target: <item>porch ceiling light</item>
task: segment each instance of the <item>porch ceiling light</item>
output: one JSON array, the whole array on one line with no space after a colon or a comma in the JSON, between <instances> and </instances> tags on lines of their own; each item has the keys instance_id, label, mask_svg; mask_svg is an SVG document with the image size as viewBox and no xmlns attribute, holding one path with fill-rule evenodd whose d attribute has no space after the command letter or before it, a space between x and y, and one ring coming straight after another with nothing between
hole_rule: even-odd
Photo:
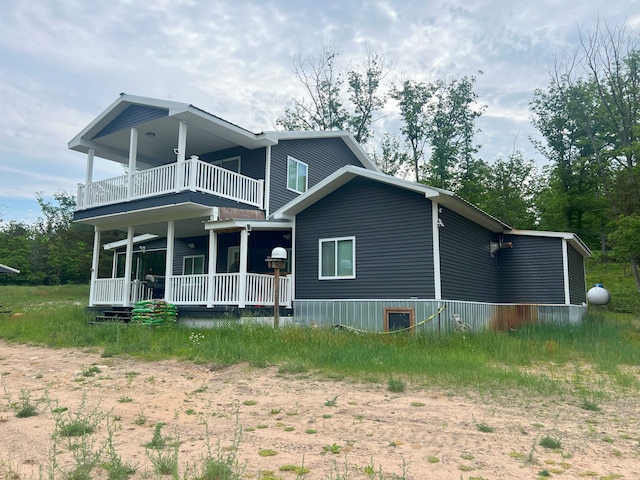
<instances>
[{"instance_id":1,"label":"porch ceiling light","mask_svg":"<svg viewBox=\"0 0 640 480\"><path fill-rule=\"evenodd\" d=\"M153 132L149 131L148 133L147 131L145 135L150 138L152 138L156 136L155 132Z\"/></svg>"}]
</instances>

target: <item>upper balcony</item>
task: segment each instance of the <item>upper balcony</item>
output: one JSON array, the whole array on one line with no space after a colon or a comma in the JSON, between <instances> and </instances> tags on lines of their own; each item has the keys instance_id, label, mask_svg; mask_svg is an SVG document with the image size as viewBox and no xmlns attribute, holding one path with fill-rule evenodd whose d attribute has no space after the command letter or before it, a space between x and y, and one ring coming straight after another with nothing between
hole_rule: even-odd
<instances>
[{"instance_id":1,"label":"upper balcony","mask_svg":"<svg viewBox=\"0 0 640 480\"><path fill-rule=\"evenodd\" d=\"M263 209L264 195L264 180L249 177L200 160L195 155L188 160L134 172L130 175L124 175L86 184L78 185L77 203L76 211L162 195L187 191L207 193Z\"/></svg>"}]
</instances>

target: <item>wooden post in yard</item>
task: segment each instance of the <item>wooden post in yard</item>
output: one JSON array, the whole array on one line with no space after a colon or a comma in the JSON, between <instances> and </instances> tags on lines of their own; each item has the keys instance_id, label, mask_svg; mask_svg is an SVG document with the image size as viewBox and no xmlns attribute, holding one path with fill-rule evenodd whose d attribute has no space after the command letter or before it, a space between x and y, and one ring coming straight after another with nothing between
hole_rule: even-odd
<instances>
[{"instance_id":1,"label":"wooden post in yard","mask_svg":"<svg viewBox=\"0 0 640 480\"><path fill-rule=\"evenodd\" d=\"M274 328L279 328L279 286L280 268L276 266L274 270Z\"/></svg>"},{"instance_id":2,"label":"wooden post in yard","mask_svg":"<svg viewBox=\"0 0 640 480\"><path fill-rule=\"evenodd\" d=\"M287 250L281 247L276 247L271 251L271 256L266 259L269 267L274 269L274 284L273 288L274 294L274 328L279 328L279 286L280 268L286 268Z\"/></svg>"}]
</instances>

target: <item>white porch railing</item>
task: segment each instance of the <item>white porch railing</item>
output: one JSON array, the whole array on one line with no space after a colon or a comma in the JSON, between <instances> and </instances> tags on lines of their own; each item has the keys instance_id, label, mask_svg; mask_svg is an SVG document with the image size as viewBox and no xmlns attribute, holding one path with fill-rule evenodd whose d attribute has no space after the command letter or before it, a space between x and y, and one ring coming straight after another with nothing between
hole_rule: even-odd
<instances>
[{"instance_id":1,"label":"white porch railing","mask_svg":"<svg viewBox=\"0 0 640 480\"><path fill-rule=\"evenodd\" d=\"M98 279L94 281L94 285L92 298L90 300L90 305L100 304L117 305L123 303L124 296L125 282L123 278L112 279L111 277L107 279Z\"/></svg>"},{"instance_id":2,"label":"white porch railing","mask_svg":"<svg viewBox=\"0 0 640 480\"><path fill-rule=\"evenodd\" d=\"M82 184L78 185L77 203L76 210L80 210L100 206L124 202L135 199L146 198L170 193L190 190L212 194L237 201L263 209L263 202L264 180L257 180L197 159L185 160L180 169L176 163L135 172L130 185L128 175L121 176L95 182L86 185Z\"/></svg>"},{"instance_id":3,"label":"white porch railing","mask_svg":"<svg viewBox=\"0 0 640 480\"><path fill-rule=\"evenodd\" d=\"M249 273L245 275L238 273L223 273L210 276L206 274L194 275L179 275L165 278L165 300L176 305L235 305L258 306L274 306L273 275ZM95 281L90 305L124 305L124 297L125 281L121 278L108 278ZM292 302L290 277L281 276L280 281L280 305L290 307ZM150 298L150 292L144 289L144 282L134 281L131 285L129 303ZM244 279L245 283L245 299L240 298L240 283Z\"/></svg>"}]
</instances>

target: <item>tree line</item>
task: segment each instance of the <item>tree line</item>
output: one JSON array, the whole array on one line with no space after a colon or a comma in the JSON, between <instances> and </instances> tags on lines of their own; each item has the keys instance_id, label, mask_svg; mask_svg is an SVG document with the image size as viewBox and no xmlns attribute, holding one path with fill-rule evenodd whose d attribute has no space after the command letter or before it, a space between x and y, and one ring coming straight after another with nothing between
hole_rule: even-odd
<instances>
[{"instance_id":1,"label":"tree line","mask_svg":"<svg viewBox=\"0 0 640 480\"><path fill-rule=\"evenodd\" d=\"M453 192L514 228L575 232L604 259L610 256L630 262L640 292L640 48L637 31L629 31L625 26L613 27L596 22L593 32L579 31L579 42L573 56L558 59L551 65L548 85L535 91L530 105L531 121L543 139L534 146L549 162L542 168L516 148L505 158L481 159L474 139L478 130L477 121L488 108L478 98L475 75L421 82L407 76L388 81L394 64L370 48L356 64L339 68L336 47L327 43L317 55L296 55L293 65L295 79L302 87L302 94L290 101L276 121L276 127L288 130L347 130L361 143L382 171ZM92 227L71 223L75 202L72 196L60 192L51 203L38 196L43 217L33 225L9 221L0 228L0 261L23 271L19 276L0 278L0 282L25 283L84 283L89 280L93 238ZM391 107L399 113L398 134L387 132L376 138L376 123L385 121ZM110 231L102 240L119 239L123 235Z\"/></svg>"},{"instance_id":2,"label":"tree line","mask_svg":"<svg viewBox=\"0 0 640 480\"><path fill-rule=\"evenodd\" d=\"M466 76L422 82L407 77L398 79L385 89L383 81L391 71L383 56L368 50L364 60L355 67L339 71L335 65L337 54L333 46L324 46L320 55L295 58L294 73L304 87L305 96L294 98L276 124L287 129L318 130L347 129L363 144L372 138L375 123L391 105L400 113L400 134L385 133L377 142L368 142L370 154L382 171L451 191L515 228L575 232L605 260L610 256L630 262L638 290L640 286L640 50L638 31L629 31L626 26L611 27L596 20L593 32L579 31L579 44L571 57L557 59L551 67L547 86L536 90L530 105L531 121L544 140L533 142L537 150L549 161L542 169L516 148L505 158L483 159L478 157L479 146L473 143L478 129L476 123L488 106L481 104L475 90L476 76Z\"/></svg>"}]
</instances>

